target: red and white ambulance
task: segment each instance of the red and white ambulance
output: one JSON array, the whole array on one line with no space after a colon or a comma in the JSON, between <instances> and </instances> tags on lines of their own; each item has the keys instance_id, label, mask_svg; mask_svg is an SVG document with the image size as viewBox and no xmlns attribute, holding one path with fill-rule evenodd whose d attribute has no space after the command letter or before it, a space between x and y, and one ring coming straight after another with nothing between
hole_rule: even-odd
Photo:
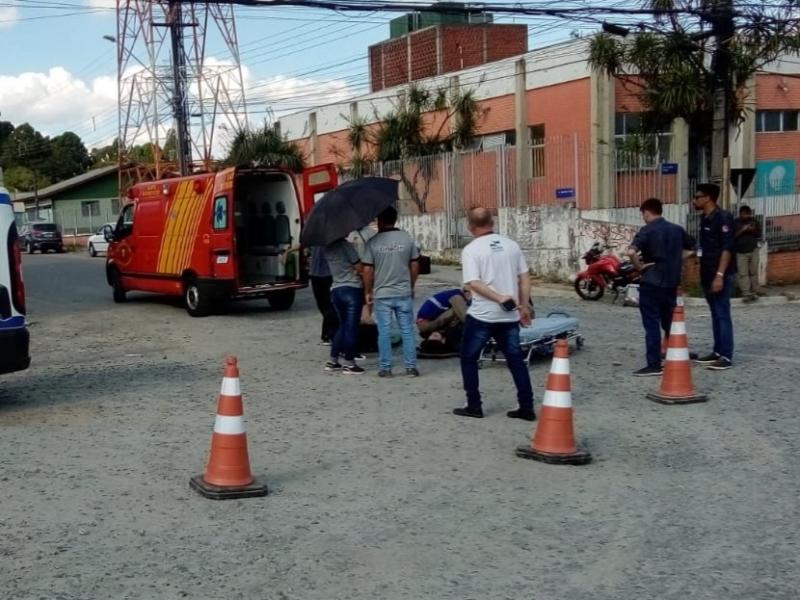
<instances>
[{"instance_id":1,"label":"red and white ambulance","mask_svg":"<svg viewBox=\"0 0 800 600\"><path fill-rule=\"evenodd\" d=\"M281 257L290 247L298 244L304 218L318 196L338 184L334 164L324 164L307 169L302 175L302 195L293 173L275 168L229 168L221 171L138 184L130 188L115 228L105 230L109 245L106 266L106 276L116 302L124 302L128 291L140 291L182 296L187 312L193 316L205 316L211 312L215 301L244 298L266 297L274 309L288 309L294 301L295 291L307 285L307 270L302 253L291 253L285 261Z\"/></svg>"}]
</instances>

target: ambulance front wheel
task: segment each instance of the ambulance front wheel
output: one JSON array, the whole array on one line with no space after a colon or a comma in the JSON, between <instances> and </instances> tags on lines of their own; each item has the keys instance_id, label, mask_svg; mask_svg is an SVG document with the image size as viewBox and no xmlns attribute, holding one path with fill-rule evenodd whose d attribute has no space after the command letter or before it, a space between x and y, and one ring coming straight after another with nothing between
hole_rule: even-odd
<instances>
[{"instance_id":1,"label":"ambulance front wheel","mask_svg":"<svg viewBox=\"0 0 800 600\"><path fill-rule=\"evenodd\" d=\"M126 291L122 285L121 281L121 277L118 271L114 270L111 275L113 299L115 303L122 303L126 301Z\"/></svg>"},{"instance_id":2,"label":"ambulance front wheel","mask_svg":"<svg viewBox=\"0 0 800 600\"><path fill-rule=\"evenodd\" d=\"M201 317L209 315L212 309L212 304L211 299L205 291L194 281L186 281L184 288L184 301L185 307L189 315L193 317Z\"/></svg>"}]
</instances>

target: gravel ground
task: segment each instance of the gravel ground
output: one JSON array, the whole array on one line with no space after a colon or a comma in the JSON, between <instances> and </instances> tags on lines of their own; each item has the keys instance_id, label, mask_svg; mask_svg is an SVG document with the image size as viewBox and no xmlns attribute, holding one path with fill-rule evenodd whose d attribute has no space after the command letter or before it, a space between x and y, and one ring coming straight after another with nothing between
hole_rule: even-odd
<instances>
[{"instance_id":1,"label":"gravel ground","mask_svg":"<svg viewBox=\"0 0 800 600\"><path fill-rule=\"evenodd\" d=\"M734 315L739 350L736 369L719 373L695 368L695 385L712 399L706 404L667 408L643 398L658 382L628 375L642 364L643 337L635 309L559 298L541 298L537 311L564 307L580 318L587 346L572 356L576 432L595 460L584 467L552 466L515 458L513 448L528 441L531 424L505 418L515 399L509 372L497 364L481 371L488 419L460 419L449 414L463 399L457 360L422 362L420 379L377 380L374 355L363 378L322 373L326 349L316 344L319 322L308 290L290 312L271 312L264 303L235 304L224 315L193 320L171 302L142 297L123 305L112 305L109 292L88 301L47 293L51 281L28 278L33 303L33 367L0 380L0 597L12 599L201 598L256 599L639 599L795 599L799 588L797 523L800 516L797 321L799 304L742 307ZM208 501L189 489L188 479L202 470L208 452L223 359L228 352L240 358L252 471L267 478L269 497L225 502ZM688 313L689 339L697 351L708 351L711 327L706 310L692 307ZM539 406L548 366L544 359L531 368ZM65 257L99 281L99 263ZM422 292L438 289L434 272Z\"/></svg>"}]
</instances>

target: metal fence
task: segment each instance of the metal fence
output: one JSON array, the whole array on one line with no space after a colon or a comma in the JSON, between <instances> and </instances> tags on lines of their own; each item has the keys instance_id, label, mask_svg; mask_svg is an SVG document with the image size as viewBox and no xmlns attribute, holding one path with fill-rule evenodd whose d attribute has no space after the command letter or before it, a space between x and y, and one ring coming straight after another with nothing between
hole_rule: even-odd
<instances>
[{"instance_id":1,"label":"metal fence","mask_svg":"<svg viewBox=\"0 0 800 600\"><path fill-rule=\"evenodd\" d=\"M49 207L25 213L19 216L18 225L23 226L30 223L43 221L56 223L60 227L62 234L75 236L92 234L105 224L117 222L118 214L109 207L95 211L89 211L85 213L79 209L60 209L57 205L53 208Z\"/></svg>"},{"instance_id":2,"label":"metal fence","mask_svg":"<svg viewBox=\"0 0 800 600\"><path fill-rule=\"evenodd\" d=\"M794 188L788 193L779 193L774 195L746 197L740 201L732 203L731 211L737 216L739 207L743 205L749 206L752 210L756 221L761 228L762 237L768 244L770 250L795 250L800 249L800 188ZM687 231L696 237L699 233L699 228L702 215L694 211L690 210L687 215Z\"/></svg>"}]
</instances>

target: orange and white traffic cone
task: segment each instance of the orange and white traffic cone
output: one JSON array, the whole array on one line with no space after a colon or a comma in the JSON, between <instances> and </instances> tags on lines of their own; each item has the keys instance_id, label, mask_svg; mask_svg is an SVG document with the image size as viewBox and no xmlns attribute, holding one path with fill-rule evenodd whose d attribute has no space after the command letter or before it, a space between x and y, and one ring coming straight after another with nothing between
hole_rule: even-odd
<instances>
[{"instance_id":1,"label":"orange and white traffic cone","mask_svg":"<svg viewBox=\"0 0 800 600\"><path fill-rule=\"evenodd\" d=\"M190 479L190 486L205 497L213 499L232 499L267 495L268 491L266 484L253 477L250 468L246 436L243 419L243 406L240 388L238 364L236 357L227 357L213 434L209 459L205 474L195 476Z\"/></svg>"},{"instance_id":2,"label":"orange and white traffic cone","mask_svg":"<svg viewBox=\"0 0 800 600\"><path fill-rule=\"evenodd\" d=\"M658 392L647 393L647 398L662 404L686 404L704 402L708 400L707 396L696 392L692 379L690 355L688 348L688 340L683 306L679 305L674 309L660 389Z\"/></svg>"},{"instance_id":3,"label":"orange and white traffic cone","mask_svg":"<svg viewBox=\"0 0 800 600\"><path fill-rule=\"evenodd\" d=\"M538 424L530 446L519 446L516 451L517 456L553 464L562 464L581 465L591 462L590 452L577 447L574 436L569 359L569 343L565 340L559 340L556 345Z\"/></svg>"}]
</instances>

